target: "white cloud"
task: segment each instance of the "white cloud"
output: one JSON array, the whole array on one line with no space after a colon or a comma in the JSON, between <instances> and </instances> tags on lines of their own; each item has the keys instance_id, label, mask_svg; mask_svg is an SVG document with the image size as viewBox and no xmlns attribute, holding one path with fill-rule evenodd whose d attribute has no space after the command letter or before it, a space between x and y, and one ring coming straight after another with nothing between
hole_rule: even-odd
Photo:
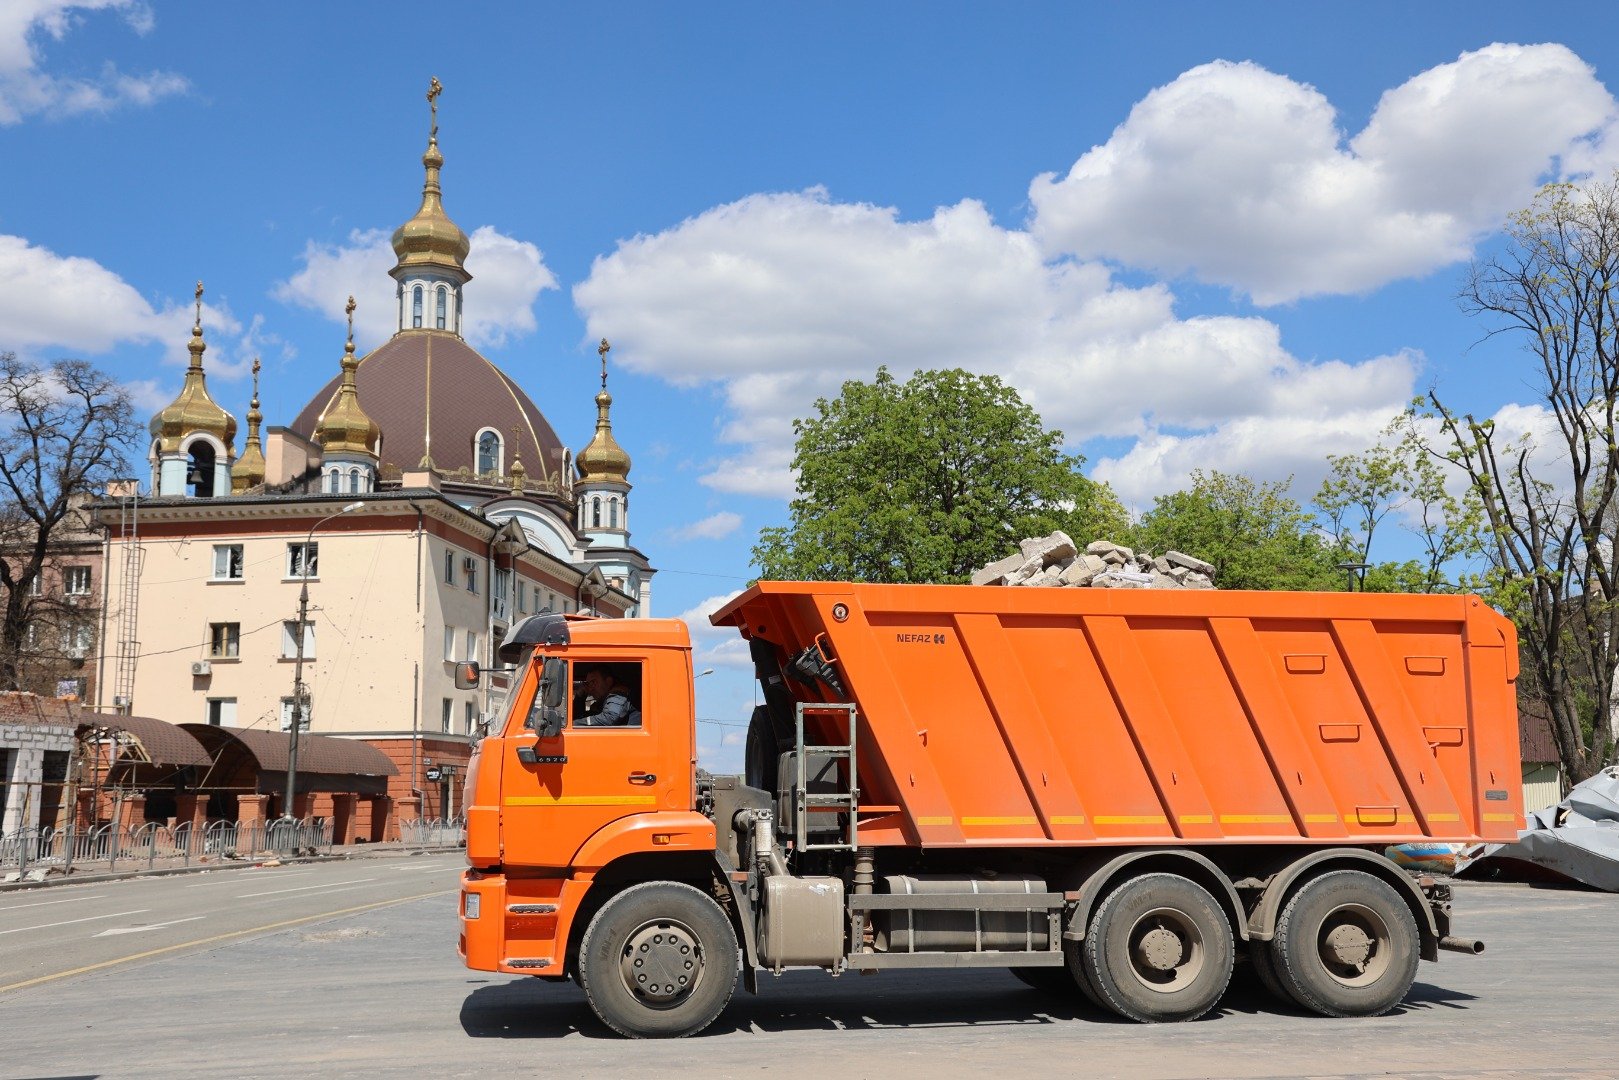
<instances>
[{"instance_id":1,"label":"white cloud","mask_svg":"<svg viewBox=\"0 0 1619 1080\"><path fill-rule=\"evenodd\" d=\"M1474 243L1529 199L1541 179L1614 165L1619 106L1585 63L1563 45L1495 45L1425 71L1384 94L1365 129L1346 142L1332 104L1317 90L1249 63L1214 62L1193 69L1145 96L1106 142L1081 156L1064 179L1042 174L1031 184L1032 230L1049 252L1108 259L1170 275L1186 273L1246 292L1263 305L1323 294L1362 292L1403 277L1417 276L1467 257Z\"/></svg>"},{"instance_id":2,"label":"white cloud","mask_svg":"<svg viewBox=\"0 0 1619 1080\"><path fill-rule=\"evenodd\" d=\"M345 244L308 243L302 256L303 268L274 288L274 295L282 301L322 313L340 325L346 322L344 308L348 295L356 297L356 344L366 352L391 336L399 326L396 288L388 274L396 262L388 230L352 230ZM470 235L471 249L466 265L474 280L465 288L463 336L476 347L501 346L536 329L533 305L541 292L558 286L538 246L503 235L491 226L481 226Z\"/></svg>"},{"instance_id":3,"label":"white cloud","mask_svg":"<svg viewBox=\"0 0 1619 1080\"><path fill-rule=\"evenodd\" d=\"M675 617L687 623L693 644L693 663L695 668L741 668L751 670L752 664L747 643L733 627L714 627L709 620L711 615L740 593L734 592L725 595L710 597Z\"/></svg>"},{"instance_id":4,"label":"white cloud","mask_svg":"<svg viewBox=\"0 0 1619 1080\"><path fill-rule=\"evenodd\" d=\"M1202 467L1238 467L1248 440L1264 446L1269 426L1285 433L1301 416L1350 415L1362 449L1411 395L1417 360L1407 355L1354 363L1307 364L1285 351L1276 325L1259 318L1178 318L1166 287L1121 287L1100 265L1047 260L1028 233L997 227L981 205L969 200L916 222L900 221L894 209L835 203L819 189L797 194L755 195L698 216L657 235L635 237L598 262L574 294L593 336L609 331L624 365L682 384L715 377L722 382L728 416L717 437L739 451L711 468L703 482L722 490L783 497L791 494L792 419L809 414L816 395L834 395L845 378L868 378L883 363L903 378L918 368L961 367L1006 378L1073 445L1101 435L1147 438L1144 455L1162 439L1206 438L1242 422L1246 436L1201 444L1234 455L1230 463L1202 458ZM1180 460L1165 447L1154 456L1109 467L1123 497L1138 502L1175 483L1167 471Z\"/></svg>"},{"instance_id":5,"label":"white cloud","mask_svg":"<svg viewBox=\"0 0 1619 1080\"><path fill-rule=\"evenodd\" d=\"M730 535L740 527L742 520L739 514L727 511L721 511L700 520L670 530L670 537L676 541L686 541L698 539L718 540Z\"/></svg>"},{"instance_id":6,"label":"white cloud","mask_svg":"<svg viewBox=\"0 0 1619 1080\"><path fill-rule=\"evenodd\" d=\"M17 124L33 114L56 118L85 113L106 113L124 105L147 106L162 98L185 92L190 85L182 75L161 71L138 75L124 74L108 62L97 79L55 76L43 69L43 36L60 43L82 20L81 12L117 11L137 34L148 34L155 24L149 7L137 0L8 0L0 6L0 126Z\"/></svg>"}]
</instances>

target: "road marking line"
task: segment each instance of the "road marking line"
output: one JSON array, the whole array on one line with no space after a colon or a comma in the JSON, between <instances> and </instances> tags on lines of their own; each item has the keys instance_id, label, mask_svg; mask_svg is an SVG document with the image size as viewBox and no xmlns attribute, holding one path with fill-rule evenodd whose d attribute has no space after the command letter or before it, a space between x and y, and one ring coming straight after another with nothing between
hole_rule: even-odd
<instances>
[{"instance_id":1,"label":"road marking line","mask_svg":"<svg viewBox=\"0 0 1619 1080\"><path fill-rule=\"evenodd\" d=\"M132 914L145 913L151 909L138 909L135 910L70 920L49 924L0 931L0 935L37 930L72 924L117 917Z\"/></svg>"},{"instance_id":2,"label":"road marking line","mask_svg":"<svg viewBox=\"0 0 1619 1080\"><path fill-rule=\"evenodd\" d=\"M0 908L0 915L13 911L34 907L76 902L80 902L84 900L101 898L102 894L97 894L92 896L83 896L60 900L17 905L12 907Z\"/></svg>"},{"instance_id":3,"label":"road marking line","mask_svg":"<svg viewBox=\"0 0 1619 1080\"><path fill-rule=\"evenodd\" d=\"M278 929L326 918L333 918L417 900L445 895L455 890L440 891L376 902L337 911L316 914L226 933L195 941L175 944L62 972L41 976L15 983L0 986L0 993L22 989L49 982L175 951L180 949L207 945L255 933Z\"/></svg>"},{"instance_id":4,"label":"road marking line","mask_svg":"<svg viewBox=\"0 0 1619 1080\"><path fill-rule=\"evenodd\" d=\"M241 899L301 891L309 891L319 889L329 889L334 886L357 884L371 882L377 879L353 879L325 884L288 888L248 894L239 894L235 899Z\"/></svg>"},{"instance_id":5,"label":"road marking line","mask_svg":"<svg viewBox=\"0 0 1619 1080\"><path fill-rule=\"evenodd\" d=\"M203 920L207 916L195 916L154 924L149 924L131 927L111 928L93 936L97 938L143 932L164 928L182 923Z\"/></svg>"},{"instance_id":6,"label":"road marking line","mask_svg":"<svg viewBox=\"0 0 1619 1080\"><path fill-rule=\"evenodd\" d=\"M193 888L227 884L237 885L242 883L240 879L233 876L229 878L196 883L183 886L185 888ZM297 876L306 876L314 871L287 871L278 875L278 877Z\"/></svg>"}]
</instances>

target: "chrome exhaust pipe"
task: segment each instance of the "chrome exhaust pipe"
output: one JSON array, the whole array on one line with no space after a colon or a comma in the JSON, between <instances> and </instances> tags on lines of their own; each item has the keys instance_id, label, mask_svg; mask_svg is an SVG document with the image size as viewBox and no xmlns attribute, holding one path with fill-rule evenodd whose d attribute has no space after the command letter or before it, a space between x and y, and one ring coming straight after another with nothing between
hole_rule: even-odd
<instances>
[{"instance_id":1,"label":"chrome exhaust pipe","mask_svg":"<svg viewBox=\"0 0 1619 1080\"><path fill-rule=\"evenodd\" d=\"M1438 940L1438 949L1474 955L1481 954L1485 949L1485 944L1481 941L1474 939L1468 939L1447 935Z\"/></svg>"}]
</instances>

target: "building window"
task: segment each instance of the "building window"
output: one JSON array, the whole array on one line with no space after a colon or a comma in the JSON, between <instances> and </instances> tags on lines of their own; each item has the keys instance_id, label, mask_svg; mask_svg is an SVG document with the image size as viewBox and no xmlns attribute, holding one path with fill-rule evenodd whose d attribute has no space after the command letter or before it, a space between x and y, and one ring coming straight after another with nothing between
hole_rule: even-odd
<instances>
[{"instance_id":1,"label":"building window","mask_svg":"<svg viewBox=\"0 0 1619 1080\"><path fill-rule=\"evenodd\" d=\"M28 595L32 597L38 597L42 595L43 589L43 575L37 573L30 583L28 590Z\"/></svg>"},{"instance_id":2,"label":"building window","mask_svg":"<svg viewBox=\"0 0 1619 1080\"><path fill-rule=\"evenodd\" d=\"M290 697L283 697L280 702L280 726L283 733L291 730L294 711L294 699ZM299 727L300 732L306 732L310 730L312 719L309 697L304 697L301 721Z\"/></svg>"},{"instance_id":3,"label":"building window","mask_svg":"<svg viewBox=\"0 0 1619 1080\"><path fill-rule=\"evenodd\" d=\"M477 646L478 642L478 636L475 631L469 630L466 634L466 650L463 659L467 661L476 661L478 658Z\"/></svg>"},{"instance_id":4,"label":"building window","mask_svg":"<svg viewBox=\"0 0 1619 1080\"><path fill-rule=\"evenodd\" d=\"M609 500L609 527L615 529L619 527L619 508L617 500Z\"/></svg>"},{"instance_id":5,"label":"building window","mask_svg":"<svg viewBox=\"0 0 1619 1080\"><path fill-rule=\"evenodd\" d=\"M236 726L237 718L237 698L208 698L207 702L206 721L210 726Z\"/></svg>"},{"instance_id":6,"label":"building window","mask_svg":"<svg viewBox=\"0 0 1619 1080\"><path fill-rule=\"evenodd\" d=\"M286 577L291 578L314 577L318 576L318 542L305 543L297 542L287 544L287 562Z\"/></svg>"},{"instance_id":7,"label":"building window","mask_svg":"<svg viewBox=\"0 0 1619 1080\"><path fill-rule=\"evenodd\" d=\"M441 724L441 731L446 734L451 732L452 724L454 701L450 698L444 698L442 701Z\"/></svg>"},{"instance_id":8,"label":"building window","mask_svg":"<svg viewBox=\"0 0 1619 1080\"><path fill-rule=\"evenodd\" d=\"M493 573L492 586L492 604L495 617L503 619L507 618L510 599L512 572L504 569L496 568Z\"/></svg>"},{"instance_id":9,"label":"building window","mask_svg":"<svg viewBox=\"0 0 1619 1080\"><path fill-rule=\"evenodd\" d=\"M455 584L455 557L456 553L452 550L446 550L444 553L444 570L443 577L446 584Z\"/></svg>"},{"instance_id":10,"label":"building window","mask_svg":"<svg viewBox=\"0 0 1619 1080\"><path fill-rule=\"evenodd\" d=\"M92 637L92 628L87 624L75 624L64 628L62 632L62 651L71 659L81 660L87 657L91 649Z\"/></svg>"},{"instance_id":11,"label":"building window","mask_svg":"<svg viewBox=\"0 0 1619 1080\"><path fill-rule=\"evenodd\" d=\"M592 499L591 512L591 527L596 528L601 527L602 520L601 509L601 499L598 497Z\"/></svg>"},{"instance_id":12,"label":"building window","mask_svg":"<svg viewBox=\"0 0 1619 1080\"><path fill-rule=\"evenodd\" d=\"M464 562L465 576L465 586L467 591L475 593L478 591L477 562L469 556Z\"/></svg>"},{"instance_id":13,"label":"building window","mask_svg":"<svg viewBox=\"0 0 1619 1080\"><path fill-rule=\"evenodd\" d=\"M464 704L465 734L469 735L473 733L476 721L476 707L474 701L466 701Z\"/></svg>"},{"instance_id":14,"label":"building window","mask_svg":"<svg viewBox=\"0 0 1619 1080\"><path fill-rule=\"evenodd\" d=\"M423 308L423 292L422 287L418 285L413 289L413 307L412 324L413 328L418 328L422 326Z\"/></svg>"},{"instance_id":15,"label":"building window","mask_svg":"<svg viewBox=\"0 0 1619 1080\"><path fill-rule=\"evenodd\" d=\"M87 689L87 677L79 676L77 677L58 678L56 686L56 698L66 700L81 701L85 698Z\"/></svg>"},{"instance_id":16,"label":"building window","mask_svg":"<svg viewBox=\"0 0 1619 1080\"><path fill-rule=\"evenodd\" d=\"M547 605L546 610L553 612L557 611L557 600L556 595L552 592L548 591L546 595L547 599Z\"/></svg>"},{"instance_id":17,"label":"building window","mask_svg":"<svg viewBox=\"0 0 1619 1080\"><path fill-rule=\"evenodd\" d=\"M488 430L479 434L477 442L477 470L480 475L501 475L503 460L501 437L498 432Z\"/></svg>"},{"instance_id":18,"label":"building window","mask_svg":"<svg viewBox=\"0 0 1619 1080\"><path fill-rule=\"evenodd\" d=\"M298 655L298 644L300 636L298 632L299 623L290 620L283 623L282 657L286 659L296 659ZM307 660L316 657L316 646L315 627L313 622L304 622L302 626L303 658Z\"/></svg>"},{"instance_id":19,"label":"building window","mask_svg":"<svg viewBox=\"0 0 1619 1080\"><path fill-rule=\"evenodd\" d=\"M230 622L230 623L210 623L210 657L217 659L233 659L239 657L240 623Z\"/></svg>"},{"instance_id":20,"label":"building window","mask_svg":"<svg viewBox=\"0 0 1619 1080\"><path fill-rule=\"evenodd\" d=\"M213 580L242 580L244 576L244 547L238 543L229 545L213 545Z\"/></svg>"},{"instance_id":21,"label":"building window","mask_svg":"<svg viewBox=\"0 0 1619 1080\"><path fill-rule=\"evenodd\" d=\"M444 630L443 641L443 661L448 662L455 662L455 648L458 636L455 628L447 626Z\"/></svg>"},{"instance_id":22,"label":"building window","mask_svg":"<svg viewBox=\"0 0 1619 1080\"><path fill-rule=\"evenodd\" d=\"M517 583L517 609L519 614L527 613L527 599L528 585L520 580Z\"/></svg>"},{"instance_id":23,"label":"building window","mask_svg":"<svg viewBox=\"0 0 1619 1080\"><path fill-rule=\"evenodd\" d=\"M349 473L349 493L354 494L360 493L360 472L358 468L352 468Z\"/></svg>"},{"instance_id":24,"label":"building window","mask_svg":"<svg viewBox=\"0 0 1619 1080\"><path fill-rule=\"evenodd\" d=\"M69 566L64 569L64 593L69 596L84 596L89 595L91 587L91 574L89 566Z\"/></svg>"},{"instance_id":25,"label":"building window","mask_svg":"<svg viewBox=\"0 0 1619 1080\"><path fill-rule=\"evenodd\" d=\"M447 290L441 287L437 290L436 309L436 327L441 330L446 328L447 316Z\"/></svg>"}]
</instances>

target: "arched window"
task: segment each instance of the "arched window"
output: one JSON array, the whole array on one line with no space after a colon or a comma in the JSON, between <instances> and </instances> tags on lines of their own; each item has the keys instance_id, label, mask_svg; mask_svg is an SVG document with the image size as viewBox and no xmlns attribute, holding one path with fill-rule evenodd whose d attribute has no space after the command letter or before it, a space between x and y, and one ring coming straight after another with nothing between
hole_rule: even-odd
<instances>
[{"instance_id":1,"label":"arched window","mask_svg":"<svg viewBox=\"0 0 1619 1080\"><path fill-rule=\"evenodd\" d=\"M459 333L462 325L462 294L457 290L455 305L455 332Z\"/></svg>"},{"instance_id":2,"label":"arched window","mask_svg":"<svg viewBox=\"0 0 1619 1080\"><path fill-rule=\"evenodd\" d=\"M598 529L601 525L601 499L598 497L592 499L592 517L591 526Z\"/></svg>"},{"instance_id":3,"label":"arched window","mask_svg":"<svg viewBox=\"0 0 1619 1080\"><path fill-rule=\"evenodd\" d=\"M617 500L609 500L609 527L617 529L619 525L619 509Z\"/></svg>"},{"instance_id":4,"label":"arched window","mask_svg":"<svg viewBox=\"0 0 1619 1080\"><path fill-rule=\"evenodd\" d=\"M436 328L445 330L447 319L447 290L441 287L437 290L436 311Z\"/></svg>"},{"instance_id":5,"label":"arched window","mask_svg":"<svg viewBox=\"0 0 1619 1080\"><path fill-rule=\"evenodd\" d=\"M490 430L479 434L477 445L477 472L481 475L500 475L503 461L501 437L498 432Z\"/></svg>"},{"instance_id":6,"label":"arched window","mask_svg":"<svg viewBox=\"0 0 1619 1080\"><path fill-rule=\"evenodd\" d=\"M216 455L213 446L199 439L191 445L188 455L188 463L186 483L192 497L205 498L213 496Z\"/></svg>"},{"instance_id":7,"label":"arched window","mask_svg":"<svg viewBox=\"0 0 1619 1080\"><path fill-rule=\"evenodd\" d=\"M357 468L352 468L349 472L349 493L360 493L360 470Z\"/></svg>"},{"instance_id":8,"label":"arched window","mask_svg":"<svg viewBox=\"0 0 1619 1080\"><path fill-rule=\"evenodd\" d=\"M325 488L326 492L331 493L335 493L339 492L339 473L337 469L333 469L327 472Z\"/></svg>"},{"instance_id":9,"label":"arched window","mask_svg":"<svg viewBox=\"0 0 1619 1080\"><path fill-rule=\"evenodd\" d=\"M422 326L423 308L423 292L422 287L418 285L413 289L413 311L412 324L413 328L418 328Z\"/></svg>"}]
</instances>

